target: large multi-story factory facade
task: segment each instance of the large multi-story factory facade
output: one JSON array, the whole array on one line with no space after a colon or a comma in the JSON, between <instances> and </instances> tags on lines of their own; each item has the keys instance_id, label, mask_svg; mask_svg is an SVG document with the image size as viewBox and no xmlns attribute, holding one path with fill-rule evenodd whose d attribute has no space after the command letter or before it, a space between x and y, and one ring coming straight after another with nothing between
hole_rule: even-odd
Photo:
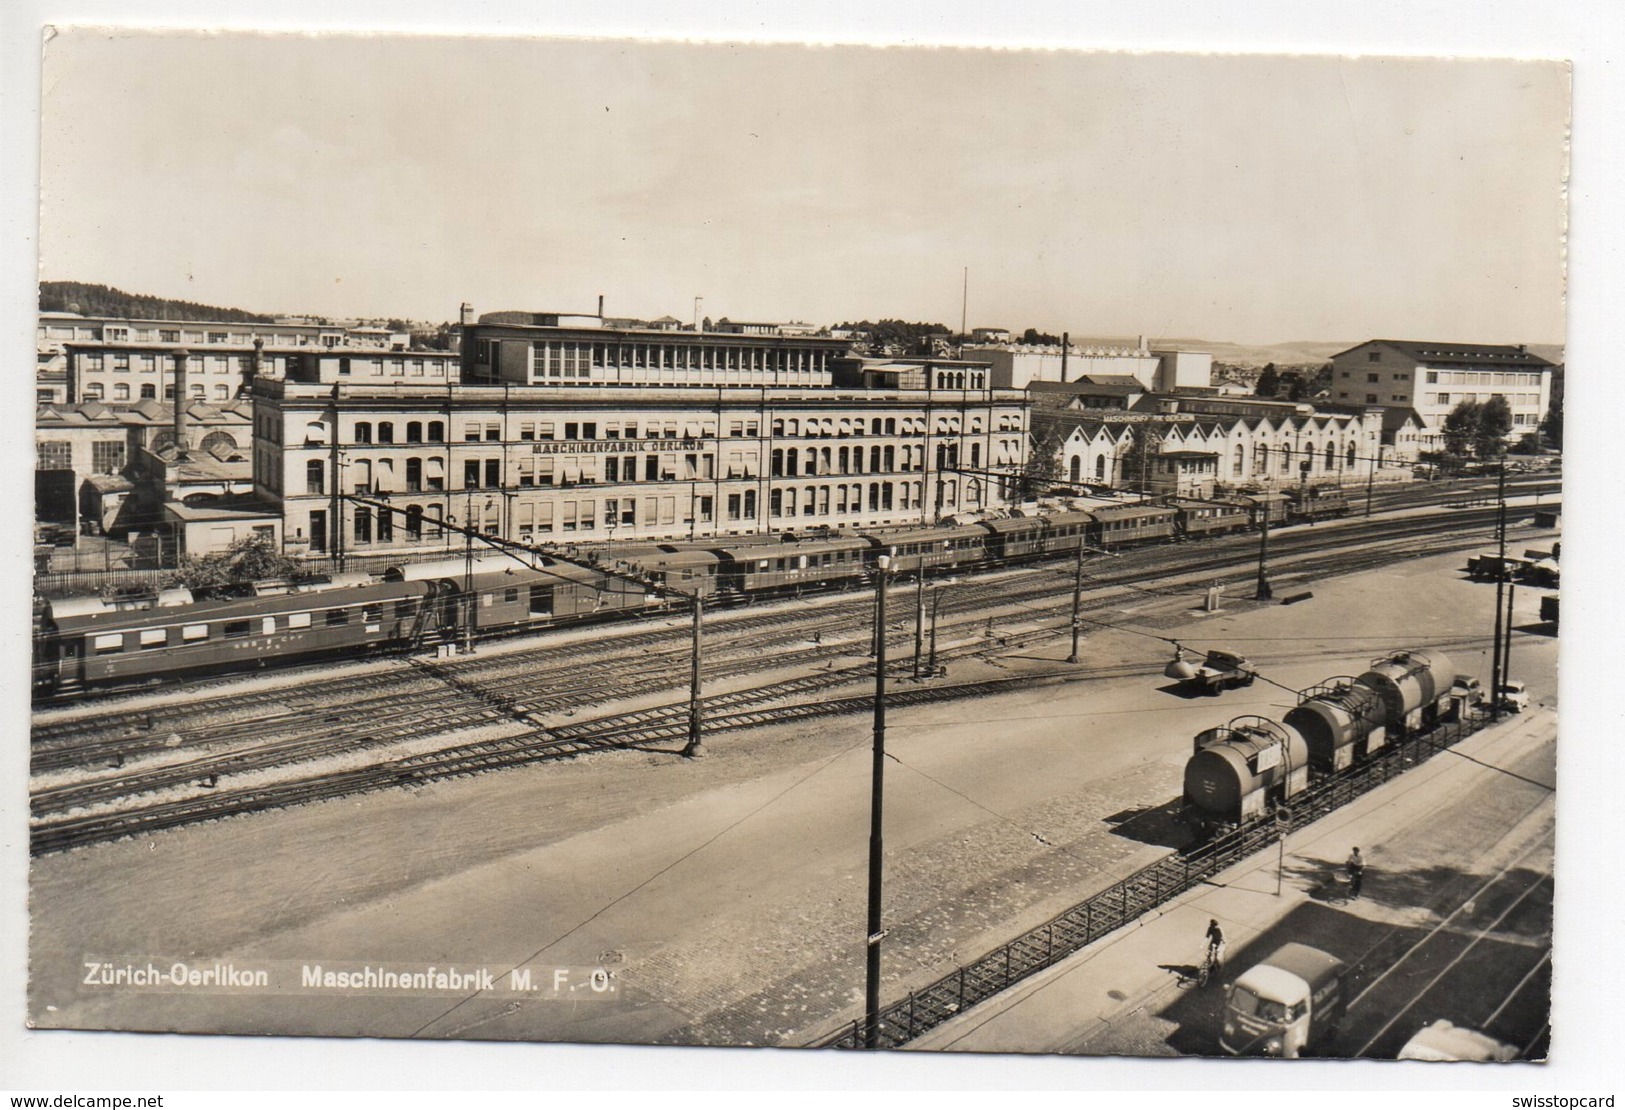
<instances>
[{"instance_id":1,"label":"large multi-story factory facade","mask_svg":"<svg viewBox=\"0 0 1625 1110\"><path fill-rule=\"evenodd\" d=\"M292 553L319 555L410 552L463 542L434 521L445 520L524 542L634 542L697 539L813 529L922 524L950 515L1004 506L1016 498L1027 457L1028 406L1024 392L986 388L986 366L940 363L866 370L839 339L596 328L575 321L503 315L463 329L463 382L436 387L405 379L376 384L321 373L320 380L261 380L255 383L255 492L282 506L284 542ZM354 498L388 502L392 512Z\"/></svg>"}]
</instances>

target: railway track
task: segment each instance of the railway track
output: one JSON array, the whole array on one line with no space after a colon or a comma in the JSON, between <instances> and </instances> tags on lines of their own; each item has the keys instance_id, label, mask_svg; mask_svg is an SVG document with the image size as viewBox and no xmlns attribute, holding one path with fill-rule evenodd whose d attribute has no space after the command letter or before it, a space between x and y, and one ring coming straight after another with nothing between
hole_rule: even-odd
<instances>
[{"instance_id":1,"label":"railway track","mask_svg":"<svg viewBox=\"0 0 1625 1110\"><path fill-rule=\"evenodd\" d=\"M529 724L541 714L583 706L587 680L602 684L602 657L565 667L580 680L561 683L561 672L531 673L485 685L472 680L480 669L419 662L415 698L408 708L394 708L403 691L399 675L374 675L338 680L344 690L371 689L377 692L344 711L326 714L325 728L309 731L310 713L281 708L242 716L224 730L194 726L188 739L214 746L248 737L261 741L248 748L169 762L163 767L37 790L30 801L35 815L60 814L108 802L290 764L384 746L420 735L426 715L437 719L437 734L514 719ZM836 658L850 654L849 647L806 645L804 626L796 638L799 662L825 656L829 671L706 699L707 732L814 716L821 704L830 712L849 712L843 699L785 706L786 699L840 688L873 673L869 666L834 668ZM588 744L589 748L547 748L544 757L686 737L687 703L526 732L532 741ZM951 641L958 630L988 618L977 610L989 597L1026 609L1019 615L1028 622L1065 614L1070 607L1055 596L1054 584L1025 585L1020 575L953 590L958 596L943 627ZM747 619L745 633L734 638L748 650L728 661L708 649L708 672L714 679L763 669L762 626ZM1113 563L1092 581L1109 589L1092 595L1087 611L1099 611L1142 589L1131 581L1146 571ZM1438 535L1437 522L1423 520L1388 528L1387 542L1401 544L1418 534L1432 539L1410 553L1476 546L1474 540ZM1347 551L1316 563L1319 573L1335 573L1394 560L1393 550L1372 551L1368 532L1364 551ZM1291 555L1348 545L1348 530L1321 529L1320 537L1306 537ZM672 669L658 665L643 672L638 693L671 688ZM106 752L109 745L129 745L129 737L104 738L81 746L80 759ZM178 823L209 818L223 803L198 801ZM946 660L986 652L987 643L948 647L937 654ZM325 696L304 687L291 699L286 690L273 692L283 703ZM651 645L672 632L663 629L634 634ZM1044 639L1065 630L1065 625L1028 632L1029 639ZM287 724L289 732L265 742L268 723ZM51 766L67 765L63 751L47 748ZM1072 677L1105 677L1109 672L1071 669ZM618 638L605 655L621 656L625 641ZM895 634L908 635L907 620L892 625ZM894 697L940 697L899 690ZM1206 545L1201 553L1209 573L1214 569ZM1133 555L1164 553L1169 549L1140 550ZM157 745L174 747L173 733L168 739ZM500 741L504 752L515 740ZM1124 588L1108 588L1115 578ZM839 612L823 620L841 621ZM681 651L664 656L675 662ZM945 696L970 696L963 690Z\"/></svg>"}]
</instances>

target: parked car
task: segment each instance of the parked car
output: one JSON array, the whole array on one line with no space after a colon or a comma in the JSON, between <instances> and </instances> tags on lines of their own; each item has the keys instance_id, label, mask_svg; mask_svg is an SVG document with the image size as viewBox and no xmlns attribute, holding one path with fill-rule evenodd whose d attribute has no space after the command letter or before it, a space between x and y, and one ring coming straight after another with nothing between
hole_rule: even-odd
<instances>
[{"instance_id":1,"label":"parked car","mask_svg":"<svg viewBox=\"0 0 1625 1110\"><path fill-rule=\"evenodd\" d=\"M1521 712L1529 706L1530 698L1525 685L1521 680L1507 680L1501 684L1499 691L1499 703L1502 708L1515 712Z\"/></svg>"},{"instance_id":2,"label":"parked car","mask_svg":"<svg viewBox=\"0 0 1625 1110\"><path fill-rule=\"evenodd\" d=\"M1514 1060L1518 1055L1517 1050L1482 1033L1456 1025L1447 1020L1438 1020L1425 1027L1412 1037L1399 1052L1397 1059L1440 1062L1444 1061L1503 1062Z\"/></svg>"}]
</instances>

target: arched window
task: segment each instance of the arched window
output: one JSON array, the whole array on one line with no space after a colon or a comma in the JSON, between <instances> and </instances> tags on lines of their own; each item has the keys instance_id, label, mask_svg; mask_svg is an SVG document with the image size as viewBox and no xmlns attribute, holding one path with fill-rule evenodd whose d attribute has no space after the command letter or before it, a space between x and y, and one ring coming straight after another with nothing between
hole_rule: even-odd
<instances>
[{"instance_id":1,"label":"arched window","mask_svg":"<svg viewBox=\"0 0 1625 1110\"><path fill-rule=\"evenodd\" d=\"M233 436L226 432L217 430L209 433L202 440L199 447L206 452L213 452L217 447L229 452L238 450L238 445Z\"/></svg>"},{"instance_id":2,"label":"arched window","mask_svg":"<svg viewBox=\"0 0 1625 1110\"><path fill-rule=\"evenodd\" d=\"M423 459L414 457L406 460L405 480L407 492L420 492L423 487ZM421 508L418 512L421 519Z\"/></svg>"},{"instance_id":3,"label":"arched window","mask_svg":"<svg viewBox=\"0 0 1625 1110\"><path fill-rule=\"evenodd\" d=\"M1106 455L1101 455L1096 457L1095 470L1095 477L1097 482L1104 482L1106 477Z\"/></svg>"},{"instance_id":4,"label":"arched window","mask_svg":"<svg viewBox=\"0 0 1625 1110\"><path fill-rule=\"evenodd\" d=\"M325 492L325 463L320 460L308 460L306 466L306 475L307 493L316 494L321 494Z\"/></svg>"},{"instance_id":5,"label":"arched window","mask_svg":"<svg viewBox=\"0 0 1625 1110\"><path fill-rule=\"evenodd\" d=\"M1245 447L1241 444L1236 445L1233 463L1233 476L1240 477L1243 473L1245 458Z\"/></svg>"},{"instance_id":6,"label":"arched window","mask_svg":"<svg viewBox=\"0 0 1625 1110\"><path fill-rule=\"evenodd\" d=\"M427 438L429 442L444 442L444 426L443 422L437 421L430 421L427 427Z\"/></svg>"},{"instance_id":7,"label":"arched window","mask_svg":"<svg viewBox=\"0 0 1625 1110\"><path fill-rule=\"evenodd\" d=\"M406 531L409 538L415 540L422 538L423 524L423 510L421 506L409 505L406 511Z\"/></svg>"},{"instance_id":8,"label":"arched window","mask_svg":"<svg viewBox=\"0 0 1625 1110\"><path fill-rule=\"evenodd\" d=\"M1267 472L1269 457L1269 444L1259 444L1255 450L1254 463L1254 472L1261 474Z\"/></svg>"},{"instance_id":9,"label":"arched window","mask_svg":"<svg viewBox=\"0 0 1625 1110\"><path fill-rule=\"evenodd\" d=\"M354 427L354 442L358 444L369 444L373 442L373 428L370 421L357 421Z\"/></svg>"},{"instance_id":10,"label":"arched window","mask_svg":"<svg viewBox=\"0 0 1625 1110\"><path fill-rule=\"evenodd\" d=\"M1081 481L1082 464L1082 460L1081 456L1073 456L1070 461L1069 474L1069 480L1074 482Z\"/></svg>"},{"instance_id":11,"label":"arched window","mask_svg":"<svg viewBox=\"0 0 1625 1110\"><path fill-rule=\"evenodd\" d=\"M1292 469L1292 460L1293 450L1291 444L1283 444L1281 451L1281 461L1280 472L1283 474L1290 474Z\"/></svg>"},{"instance_id":12,"label":"arched window","mask_svg":"<svg viewBox=\"0 0 1625 1110\"><path fill-rule=\"evenodd\" d=\"M380 422L377 427L377 442L381 444L392 444L394 441L394 427L392 422Z\"/></svg>"},{"instance_id":13,"label":"arched window","mask_svg":"<svg viewBox=\"0 0 1625 1110\"><path fill-rule=\"evenodd\" d=\"M1326 470L1332 470L1335 466L1336 455L1334 443L1328 441L1325 448L1324 457L1324 466Z\"/></svg>"},{"instance_id":14,"label":"arched window","mask_svg":"<svg viewBox=\"0 0 1625 1110\"><path fill-rule=\"evenodd\" d=\"M1356 459L1356 446L1351 440L1347 446L1346 457L1346 466L1351 468L1355 465Z\"/></svg>"},{"instance_id":15,"label":"arched window","mask_svg":"<svg viewBox=\"0 0 1625 1110\"><path fill-rule=\"evenodd\" d=\"M154 385L150 384L145 384L140 386L140 398L144 400L147 399L156 399L156 389Z\"/></svg>"},{"instance_id":16,"label":"arched window","mask_svg":"<svg viewBox=\"0 0 1625 1110\"><path fill-rule=\"evenodd\" d=\"M381 543L388 543L393 541L394 514L391 510L380 509L377 518L377 540Z\"/></svg>"},{"instance_id":17,"label":"arched window","mask_svg":"<svg viewBox=\"0 0 1625 1110\"><path fill-rule=\"evenodd\" d=\"M360 506L355 509L354 518L354 542L359 543L371 543L371 533L372 515L370 507Z\"/></svg>"},{"instance_id":18,"label":"arched window","mask_svg":"<svg viewBox=\"0 0 1625 1110\"><path fill-rule=\"evenodd\" d=\"M423 441L423 424L419 421L412 421L407 423L406 428L406 443L419 443Z\"/></svg>"}]
</instances>

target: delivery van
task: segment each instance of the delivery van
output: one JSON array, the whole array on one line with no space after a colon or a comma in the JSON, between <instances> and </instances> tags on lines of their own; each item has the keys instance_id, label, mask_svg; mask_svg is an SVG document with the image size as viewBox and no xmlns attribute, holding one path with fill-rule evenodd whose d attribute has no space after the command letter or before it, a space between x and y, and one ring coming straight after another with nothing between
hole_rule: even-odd
<instances>
[{"instance_id":1,"label":"delivery van","mask_svg":"<svg viewBox=\"0 0 1625 1110\"><path fill-rule=\"evenodd\" d=\"M1304 1050L1323 1047L1331 1042L1347 1007L1346 964L1321 950L1290 942L1236 979L1227 993L1220 1047L1232 1055L1259 1055L1295 1058Z\"/></svg>"}]
</instances>

